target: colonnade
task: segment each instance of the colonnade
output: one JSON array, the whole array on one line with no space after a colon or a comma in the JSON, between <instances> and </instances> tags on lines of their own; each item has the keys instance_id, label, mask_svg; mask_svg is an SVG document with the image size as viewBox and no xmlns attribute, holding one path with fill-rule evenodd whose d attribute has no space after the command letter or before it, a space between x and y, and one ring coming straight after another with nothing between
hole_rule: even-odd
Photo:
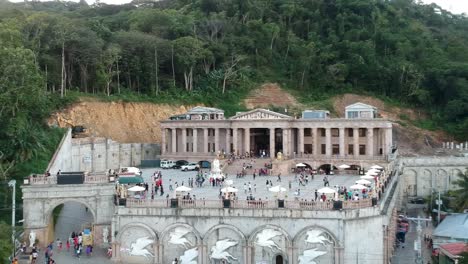
<instances>
[{"instance_id":1,"label":"colonnade","mask_svg":"<svg viewBox=\"0 0 468 264\"><path fill-rule=\"evenodd\" d=\"M370 157L375 156L383 156L388 154L392 145L392 128L376 127L312 127L308 128L304 127L268 127L263 129L265 136L269 137L269 149L265 149L271 156L281 150L287 156L310 154L317 156L357 157L362 156ZM258 151L255 140L256 135L252 127L244 127L224 128L220 127L208 128L180 128L162 128L162 155L171 154L183 154L187 155L200 154L209 155L213 153L223 152L227 153L234 152L238 154L247 153Z\"/></svg>"}]
</instances>

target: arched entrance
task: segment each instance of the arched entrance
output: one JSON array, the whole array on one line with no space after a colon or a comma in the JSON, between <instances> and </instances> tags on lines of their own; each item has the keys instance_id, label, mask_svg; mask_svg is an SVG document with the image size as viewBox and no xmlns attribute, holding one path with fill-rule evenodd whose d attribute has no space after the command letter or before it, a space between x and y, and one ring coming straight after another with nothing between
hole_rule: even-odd
<instances>
[{"instance_id":1,"label":"arched entrance","mask_svg":"<svg viewBox=\"0 0 468 264\"><path fill-rule=\"evenodd\" d=\"M337 167L333 165L329 164L323 164L317 169L320 170L321 170L325 172L325 174L329 175L331 171L332 166L333 166L333 170L337 170Z\"/></svg>"},{"instance_id":2,"label":"arched entrance","mask_svg":"<svg viewBox=\"0 0 468 264\"><path fill-rule=\"evenodd\" d=\"M74 231L75 234L84 233L83 238L83 247L94 244L93 235L95 219L95 214L89 206L83 203L75 201L66 201L59 204L54 207L49 214L47 241L43 241L48 243L59 240L63 242L64 247L66 242Z\"/></svg>"},{"instance_id":3,"label":"arched entrance","mask_svg":"<svg viewBox=\"0 0 468 264\"><path fill-rule=\"evenodd\" d=\"M278 264L284 264L284 260L282 255L277 255L275 258L275 262L273 263Z\"/></svg>"}]
</instances>

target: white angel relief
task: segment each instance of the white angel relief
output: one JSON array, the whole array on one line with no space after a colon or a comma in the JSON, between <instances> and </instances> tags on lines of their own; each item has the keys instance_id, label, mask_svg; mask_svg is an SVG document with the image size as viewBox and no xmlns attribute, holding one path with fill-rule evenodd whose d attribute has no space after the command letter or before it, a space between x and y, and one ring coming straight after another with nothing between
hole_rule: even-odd
<instances>
[{"instance_id":1,"label":"white angel relief","mask_svg":"<svg viewBox=\"0 0 468 264\"><path fill-rule=\"evenodd\" d=\"M146 248L147 247L155 241L148 238L150 237L141 237L143 238L138 238L135 242L130 244L130 249L128 249L122 248L121 251L127 251L129 255L134 256L143 256L146 258L150 257L148 256L154 257L154 255L149 252Z\"/></svg>"},{"instance_id":2,"label":"white angel relief","mask_svg":"<svg viewBox=\"0 0 468 264\"><path fill-rule=\"evenodd\" d=\"M189 233L190 233L190 230L186 228L182 227L176 227L170 234L168 243L176 245L180 245L186 248L188 248L188 246L193 246L185 236Z\"/></svg>"},{"instance_id":3,"label":"white angel relief","mask_svg":"<svg viewBox=\"0 0 468 264\"><path fill-rule=\"evenodd\" d=\"M299 256L298 261L299 261L298 264L317 264L317 262L315 262L315 259L320 256L324 255L328 252L326 251L318 251L318 248L312 248L314 249L305 250L302 255Z\"/></svg>"},{"instance_id":4,"label":"white angel relief","mask_svg":"<svg viewBox=\"0 0 468 264\"><path fill-rule=\"evenodd\" d=\"M198 250L195 246L195 248L189 249L185 251L183 256L180 256L180 264L197 264L197 260L196 260L198 256Z\"/></svg>"},{"instance_id":5,"label":"white angel relief","mask_svg":"<svg viewBox=\"0 0 468 264\"><path fill-rule=\"evenodd\" d=\"M320 230L311 230L306 233L307 235L306 239L305 240L306 243L314 244L315 243L319 243L323 245L325 245L325 242L330 243L332 243L326 236L324 231Z\"/></svg>"},{"instance_id":6,"label":"white angel relief","mask_svg":"<svg viewBox=\"0 0 468 264\"><path fill-rule=\"evenodd\" d=\"M267 247L271 250L275 249L280 250L280 248L272 239L275 237L282 235L282 233L273 229L266 229L256 235L256 240L254 243L262 247Z\"/></svg>"},{"instance_id":7,"label":"white angel relief","mask_svg":"<svg viewBox=\"0 0 468 264\"><path fill-rule=\"evenodd\" d=\"M228 263L229 263L233 260L237 260L237 258L233 257L227 250L232 247L237 245L238 243L239 242L228 239L225 239L223 240L217 241L215 245L211 249L211 253L210 257L211 259L224 260Z\"/></svg>"}]
</instances>

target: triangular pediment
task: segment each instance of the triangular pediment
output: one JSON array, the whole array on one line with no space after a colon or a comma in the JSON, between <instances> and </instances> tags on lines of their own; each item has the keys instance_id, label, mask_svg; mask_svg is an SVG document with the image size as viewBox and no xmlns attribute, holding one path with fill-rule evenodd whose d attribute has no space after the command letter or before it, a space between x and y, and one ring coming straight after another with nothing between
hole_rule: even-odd
<instances>
[{"instance_id":1,"label":"triangular pediment","mask_svg":"<svg viewBox=\"0 0 468 264\"><path fill-rule=\"evenodd\" d=\"M366 104L359 102L346 106L346 109L375 109L376 107Z\"/></svg>"},{"instance_id":2,"label":"triangular pediment","mask_svg":"<svg viewBox=\"0 0 468 264\"><path fill-rule=\"evenodd\" d=\"M264 109L256 109L246 112L241 112L230 118L232 120L249 120L268 119L291 119L293 118L289 116L284 114L279 113Z\"/></svg>"}]
</instances>

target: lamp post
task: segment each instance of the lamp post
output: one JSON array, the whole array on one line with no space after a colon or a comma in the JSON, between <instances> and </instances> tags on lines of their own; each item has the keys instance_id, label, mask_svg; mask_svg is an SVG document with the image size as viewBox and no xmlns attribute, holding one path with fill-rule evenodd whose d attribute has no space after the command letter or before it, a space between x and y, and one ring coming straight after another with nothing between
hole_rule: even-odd
<instances>
[{"instance_id":1,"label":"lamp post","mask_svg":"<svg viewBox=\"0 0 468 264\"><path fill-rule=\"evenodd\" d=\"M15 214L16 210L15 205L16 207L15 200L16 184L16 180L11 180L8 182L8 186L13 188L12 197L12 236L13 250L13 254L12 255L14 259L16 252L15 235L16 237L15 230Z\"/></svg>"}]
</instances>

